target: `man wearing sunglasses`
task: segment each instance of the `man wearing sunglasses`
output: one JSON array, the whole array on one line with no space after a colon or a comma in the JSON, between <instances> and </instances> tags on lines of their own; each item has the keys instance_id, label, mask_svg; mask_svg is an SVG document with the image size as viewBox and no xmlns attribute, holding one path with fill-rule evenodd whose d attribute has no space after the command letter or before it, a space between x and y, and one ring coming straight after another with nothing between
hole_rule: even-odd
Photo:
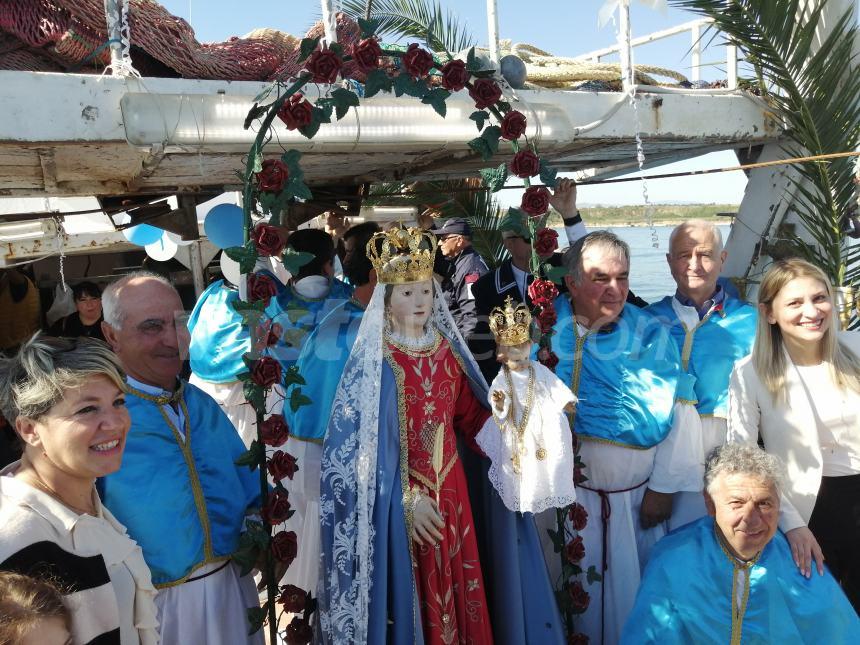
<instances>
[{"instance_id":1,"label":"man wearing sunglasses","mask_svg":"<svg viewBox=\"0 0 860 645\"><path fill-rule=\"evenodd\" d=\"M479 278L489 271L485 262L473 247L471 241L472 231L466 218L449 218L432 231L437 237L440 252L451 265L447 275L443 276L441 287L446 303L461 334L468 341L474 332L477 320L474 296L471 289Z\"/></svg>"}]
</instances>

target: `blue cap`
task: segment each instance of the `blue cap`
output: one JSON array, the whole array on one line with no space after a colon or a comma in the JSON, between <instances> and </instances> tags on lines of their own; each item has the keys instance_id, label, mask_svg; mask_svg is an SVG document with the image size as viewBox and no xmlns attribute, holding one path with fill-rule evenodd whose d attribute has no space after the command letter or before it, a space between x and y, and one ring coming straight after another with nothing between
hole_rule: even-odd
<instances>
[{"instance_id":1,"label":"blue cap","mask_svg":"<svg viewBox=\"0 0 860 645\"><path fill-rule=\"evenodd\" d=\"M438 237L450 235L462 235L467 237L471 237L471 229L468 221L464 218L450 218L445 220L431 231Z\"/></svg>"}]
</instances>

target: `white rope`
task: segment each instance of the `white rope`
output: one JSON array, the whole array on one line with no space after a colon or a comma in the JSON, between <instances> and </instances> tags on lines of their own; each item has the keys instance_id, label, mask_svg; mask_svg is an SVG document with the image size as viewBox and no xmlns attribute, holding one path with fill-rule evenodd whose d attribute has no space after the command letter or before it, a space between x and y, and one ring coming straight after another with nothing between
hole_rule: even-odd
<instances>
[{"instance_id":1,"label":"white rope","mask_svg":"<svg viewBox=\"0 0 860 645\"><path fill-rule=\"evenodd\" d=\"M68 292L68 287L65 279L64 268L65 255L64 246L65 238L66 234L63 226L62 221L57 214L53 218L56 228L57 239L56 238L59 255L59 269L60 281L64 292Z\"/></svg>"}]
</instances>

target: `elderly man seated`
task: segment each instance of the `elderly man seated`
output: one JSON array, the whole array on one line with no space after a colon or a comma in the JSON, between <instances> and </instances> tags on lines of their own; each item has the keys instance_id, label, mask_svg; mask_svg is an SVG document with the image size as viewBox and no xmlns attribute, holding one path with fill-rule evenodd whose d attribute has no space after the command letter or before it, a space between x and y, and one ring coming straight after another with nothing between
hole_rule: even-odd
<instances>
[{"instance_id":1,"label":"elderly man seated","mask_svg":"<svg viewBox=\"0 0 860 645\"><path fill-rule=\"evenodd\" d=\"M752 444L731 444L715 448L707 459L704 481L708 515L667 535L654 548L622 637L622 644L661 643L834 643L860 643L860 620L829 571L806 578L797 569L786 537L777 531L782 467L778 459Z\"/></svg>"}]
</instances>

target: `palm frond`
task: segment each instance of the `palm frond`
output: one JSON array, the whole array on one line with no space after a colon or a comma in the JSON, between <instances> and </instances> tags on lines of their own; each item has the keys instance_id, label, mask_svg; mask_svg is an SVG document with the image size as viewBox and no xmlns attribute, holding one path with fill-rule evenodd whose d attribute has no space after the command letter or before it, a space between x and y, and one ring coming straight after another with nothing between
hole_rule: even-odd
<instances>
[{"instance_id":1,"label":"palm frond","mask_svg":"<svg viewBox=\"0 0 860 645\"><path fill-rule=\"evenodd\" d=\"M438 1L426 0L373 0L370 19L379 20L378 37L391 36L397 38L419 39L436 52L446 52L454 54L473 45L477 42L466 25L460 23L457 14L448 9L444 11ZM345 0L343 4L343 12L355 19L365 16L367 0Z\"/></svg>"},{"instance_id":2,"label":"palm frond","mask_svg":"<svg viewBox=\"0 0 860 645\"><path fill-rule=\"evenodd\" d=\"M857 31L850 8L835 24L825 38L821 38L826 1L811 8L806 0L669 0L674 5L710 17L729 42L738 46L752 64L768 93L766 98L785 127L787 140L784 148L788 154L803 156L856 150L860 144L860 70L853 49ZM796 199L791 207L818 248L805 249L837 284L842 284L848 274L855 275L857 271L849 270L857 256L848 254L848 246L840 229L841 221L855 199L852 187L853 163L849 159L823 163L806 163L795 167L801 177L794 184Z\"/></svg>"}]
</instances>

